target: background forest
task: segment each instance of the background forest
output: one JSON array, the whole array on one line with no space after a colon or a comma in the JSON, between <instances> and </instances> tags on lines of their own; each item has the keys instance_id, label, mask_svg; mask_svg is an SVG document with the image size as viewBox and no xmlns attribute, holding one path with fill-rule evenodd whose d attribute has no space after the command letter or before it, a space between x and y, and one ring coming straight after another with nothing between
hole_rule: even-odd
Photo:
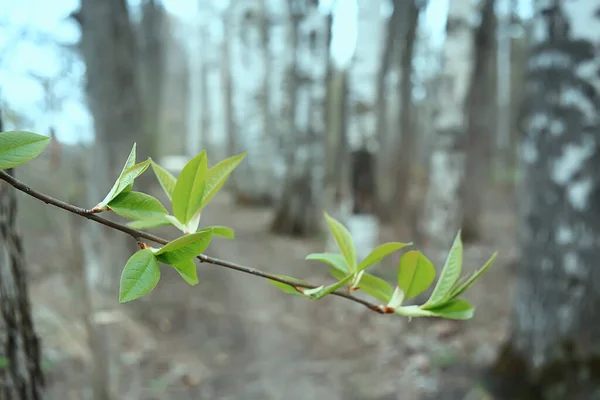
<instances>
[{"instance_id":1,"label":"background forest","mask_svg":"<svg viewBox=\"0 0 600 400\"><path fill-rule=\"evenodd\" d=\"M309 253L336 250L323 219L324 210L346 225L354 237L359 260L384 241L412 242L440 268L459 229L465 245L465 272L474 271L498 250L495 266L469 290L469 301L478 308L470 321L389 317L333 296L317 302L286 295L262 279L206 264L198 264L199 285L185 285L175 271L165 269L160 283L148 296L130 303L118 304L118 283L124 263L138 247L132 239L17 192L16 221L12 221L6 186L0 189L2 258L11 252L9 231L21 236L27 287L7 287L0 295L2 302L19 292L30 299L33 328L41 343L41 370L22 379L49 399L379 399L593 399L600 395L599 341L600 271L596 268L600 245L599 54L600 2L591 0L123 0L0 0L0 130L28 130L53 137L48 149L35 160L14 170L18 178L37 190L87 209L98 203L112 185L135 141L139 160L151 157L177 177L187 160L206 149L210 164L246 151L246 157L202 215L201 225L223 225L236 229L235 241L214 240L206 254L271 272L321 282L324 265L303 259ZM17 345L10 341L8 311L0 321L0 362ZM166 199L157 180L149 172L136 180L136 189ZM400 253L376 265L373 273L393 282ZM6 385L11 370L0 363L0 399L11 398ZM175 237L172 228L155 229L163 238Z\"/></svg>"}]
</instances>

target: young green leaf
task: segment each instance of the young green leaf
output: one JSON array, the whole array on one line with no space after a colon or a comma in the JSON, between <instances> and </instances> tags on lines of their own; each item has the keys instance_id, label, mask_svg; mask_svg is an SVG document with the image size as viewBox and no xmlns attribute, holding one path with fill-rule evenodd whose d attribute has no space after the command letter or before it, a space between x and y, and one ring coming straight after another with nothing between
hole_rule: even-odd
<instances>
[{"instance_id":1,"label":"young green leaf","mask_svg":"<svg viewBox=\"0 0 600 400\"><path fill-rule=\"evenodd\" d=\"M154 219L166 216L168 212L159 200L150 195L143 193L134 191L131 191L120 194L108 203L108 207L117 214L123 217L135 220L143 220Z\"/></svg>"},{"instance_id":2,"label":"young green leaf","mask_svg":"<svg viewBox=\"0 0 600 400\"><path fill-rule=\"evenodd\" d=\"M171 265L177 264L183 261L191 259L201 254L209 246L212 236L212 230L208 229L208 230L198 232L183 236L170 242L155 253L154 253L157 260L163 263Z\"/></svg>"},{"instance_id":3,"label":"young green leaf","mask_svg":"<svg viewBox=\"0 0 600 400\"><path fill-rule=\"evenodd\" d=\"M341 254L333 253L313 253L306 256L305 260L314 260L323 262L331 265L337 269L345 274L351 273L350 272L349 268L345 259Z\"/></svg>"},{"instance_id":4,"label":"young green leaf","mask_svg":"<svg viewBox=\"0 0 600 400\"><path fill-rule=\"evenodd\" d=\"M338 282L324 287L322 286L312 289L305 289L304 294L309 296L311 299L316 300L320 299L337 290L349 282L354 275L348 275Z\"/></svg>"},{"instance_id":5,"label":"young green leaf","mask_svg":"<svg viewBox=\"0 0 600 400\"><path fill-rule=\"evenodd\" d=\"M386 257L394 252L412 244L413 243L388 242L390 243L385 243L375 248L359 265L357 269L359 272L377 263Z\"/></svg>"},{"instance_id":6,"label":"young green leaf","mask_svg":"<svg viewBox=\"0 0 600 400\"><path fill-rule=\"evenodd\" d=\"M360 290L383 302L389 302L394 292L393 288L384 280L368 273L364 273L357 285ZM343 280L346 276L343 272L331 267L328 272L336 279L339 281Z\"/></svg>"},{"instance_id":7,"label":"young green leaf","mask_svg":"<svg viewBox=\"0 0 600 400\"><path fill-rule=\"evenodd\" d=\"M246 153L242 153L242 154L228 158L219 162L207 171L204 192L200 209L204 208L225 183L229 176L245 157Z\"/></svg>"},{"instance_id":8,"label":"young green leaf","mask_svg":"<svg viewBox=\"0 0 600 400\"><path fill-rule=\"evenodd\" d=\"M420 307L416 305L412 305L408 306L403 306L395 308L394 312L399 315L409 317L409 318L416 317L435 317L438 315L428 310L424 310Z\"/></svg>"},{"instance_id":9,"label":"young green leaf","mask_svg":"<svg viewBox=\"0 0 600 400\"><path fill-rule=\"evenodd\" d=\"M211 229L213 233L213 236L216 236L229 239L233 239L235 236L234 230L230 228L223 226L211 226L204 229Z\"/></svg>"},{"instance_id":10,"label":"young green leaf","mask_svg":"<svg viewBox=\"0 0 600 400\"><path fill-rule=\"evenodd\" d=\"M429 308L428 311L432 312L437 316L448 319L461 320L467 320L472 318L474 314L475 308L466 300L462 298L457 298L452 300L447 303L441 304L434 308Z\"/></svg>"},{"instance_id":11,"label":"young green leaf","mask_svg":"<svg viewBox=\"0 0 600 400\"><path fill-rule=\"evenodd\" d=\"M169 199L172 199L173 192L177 181L175 177L169 172L163 168L158 164L152 160L151 165L152 169L166 195L167 195Z\"/></svg>"},{"instance_id":12,"label":"young green leaf","mask_svg":"<svg viewBox=\"0 0 600 400\"><path fill-rule=\"evenodd\" d=\"M155 257L150 249L144 249L138 251L131 256L127 262L123 270L120 282L120 295L119 299L120 303L128 302L144 296L154 289L160 279L160 270L157 261Z\"/></svg>"},{"instance_id":13,"label":"young green leaf","mask_svg":"<svg viewBox=\"0 0 600 400\"><path fill-rule=\"evenodd\" d=\"M196 265L193 259L188 259L172 265L172 266L188 284L192 286L196 285L199 281L198 279Z\"/></svg>"},{"instance_id":14,"label":"young green leaf","mask_svg":"<svg viewBox=\"0 0 600 400\"><path fill-rule=\"evenodd\" d=\"M388 307L394 308L395 309L401 306L405 298L405 295L401 288L397 286L394 290L394 291L391 298L388 303Z\"/></svg>"},{"instance_id":15,"label":"young green leaf","mask_svg":"<svg viewBox=\"0 0 600 400\"><path fill-rule=\"evenodd\" d=\"M356 251L350 234L346 228L339 222L330 216L325 212L324 214L328 225L337 244L349 267L350 271L354 272L356 269L356 261L357 263Z\"/></svg>"},{"instance_id":16,"label":"young green leaf","mask_svg":"<svg viewBox=\"0 0 600 400\"><path fill-rule=\"evenodd\" d=\"M450 299L454 299L462 294L493 265L498 253L496 251L489 260L478 270L473 273L470 277L466 276L464 280L459 281L455 286L448 297Z\"/></svg>"},{"instance_id":17,"label":"young green leaf","mask_svg":"<svg viewBox=\"0 0 600 400\"><path fill-rule=\"evenodd\" d=\"M414 298L423 292L431 285L435 278L436 273L433 264L419 251L414 250L406 253L401 257L398 268L398 285L402 290L407 298Z\"/></svg>"},{"instance_id":18,"label":"young green leaf","mask_svg":"<svg viewBox=\"0 0 600 400\"><path fill-rule=\"evenodd\" d=\"M131 228L141 230L145 230L159 227L163 226L172 225L172 222L167 218L167 214L159 217L150 219L145 219L133 221L128 223L127 226Z\"/></svg>"},{"instance_id":19,"label":"young green leaf","mask_svg":"<svg viewBox=\"0 0 600 400\"><path fill-rule=\"evenodd\" d=\"M176 182L172 195L173 214L182 224L187 225L201 208L202 200L205 188L205 181L208 167L207 162L206 151L203 151L188 162L184 167Z\"/></svg>"},{"instance_id":20,"label":"young green leaf","mask_svg":"<svg viewBox=\"0 0 600 400\"><path fill-rule=\"evenodd\" d=\"M268 282L272 284L284 292L288 294L304 297L306 296L295 289L295 288L291 286L274 280L268 279ZM283 275L276 275L277 277L288 280L295 283L299 284L308 285L308 282L295 278Z\"/></svg>"},{"instance_id":21,"label":"young green leaf","mask_svg":"<svg viewBox=\"0 0 600 400\"><path fill-rule=\"evenodd\" d=\"M26 131L15 131L6 131L0 133L0 171L18 166L30 161L35 158L43 151L50 141L50 137L41 135Z\"/></svg>"},{"instance_id":22,"label":"young green leaf","mask_svg":"<svg viewBox=\"0 0 600 400\"><path fill-rule=\"evenodd\" d=\"M423 309L428 309L444 303L453 286L460 275L462 266L463 253L463 249L461 237L461 232L459 231L454 241L441 272L437 283L428 301L423 305Z\"/></svg>"},{"instance_id":23,"label":"young green leaf","mask_svg":"<svg viewBox=\"0 0 600 400\"><path fill-rule=\"evenodd\" d=\"M140 163L136 164L129 168L123 170L121 174L105 198L99 204L94 207L95 210L105 210L108 203L121 193L125 191L130 191L134 180L142 174L150 165L150 158Z\"/></svg>"}]
</instances>

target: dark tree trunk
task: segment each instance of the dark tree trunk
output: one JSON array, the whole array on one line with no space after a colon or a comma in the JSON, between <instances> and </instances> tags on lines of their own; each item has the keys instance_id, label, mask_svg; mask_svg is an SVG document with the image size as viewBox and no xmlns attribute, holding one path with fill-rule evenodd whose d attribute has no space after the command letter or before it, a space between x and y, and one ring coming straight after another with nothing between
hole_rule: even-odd
<instances>
[{"instance_id":1,"label":"dark tree trunk","mask_svg":"<svg viewBox=\"0 0 600 400\"><path fill-rule=\"evenodd\" d=\"M481 22L475 34L474 43L475 61L469 96L468 111L465 174L462 190L463 206L467 212L463 213L462 228L462 238L464 242L474 241L480 238L482 230L481 214L487 186L490 168L490 148L493 129L492 122L492 97L488 91L491 74L490 62L493 58L496 28L494 9L495 0L486 0L481 12Z\"/></svg>"},{"instance_id":2,"label":"dark tree trunk","mask_svg":"<svg viewBox=\"0 0 600 400\"><path fill-rule=\"evenodd\" d=\"M413 111L412 96L413 86L412 82L413 70L412 64L414 47L419 19L420 11L414 0L411 0L407 12L407 30L401 52L398 55L399 65L401 66L402 76L398 86L401 108L398 114L398 127L400 127L401 136L400 143L397 153L397 161L394 166L396 178L396 183L394 194L393 208L400 214L407 216L412 214L411 209L407 207L408 192L412 175L411 171L412 163L414 159L412 155L415 148L416 133L412 128L412 117Z\"/></svg>"},{"instance_id":3,"label":"dark tree trunk","mask_svg":"<svg viewBox=\"0 0 600 400\"><path fill-rule=\"evenodd\" d=\"M599 111L598 43L600 24L597 15L598 3L580 0L576 1L538 1L535 9L533 42L528 61L528 75L522 119L523 139L521 145L524 176L519 192L519 228L520 260L518 270L518 281L513 302L512 332L492 369L494 387L508 399L597 399L600 393L600 273L598 265L600 250L600 190Z\"/></svg>"},{"instance_id":4,"label":"dark tree trunk","mask_svg":"<svg viewBox=\"0 0 600 400\"><path fill-rule=\"evenodd\" d=\"M41 358L40 341L36 334L32 319L27 280L27 270L21 238L16 229L17 203L15 189L3 181L0 185L0 310L1 314L0 325L0 358L4 358L7 365L0 369L0 400L34 400L41 399L44 380L40 362ZM2 118L0 114L0 132L3 131ZM9 169L7 173L14 175L13 170Z\"/></svg>"}]
</instances>

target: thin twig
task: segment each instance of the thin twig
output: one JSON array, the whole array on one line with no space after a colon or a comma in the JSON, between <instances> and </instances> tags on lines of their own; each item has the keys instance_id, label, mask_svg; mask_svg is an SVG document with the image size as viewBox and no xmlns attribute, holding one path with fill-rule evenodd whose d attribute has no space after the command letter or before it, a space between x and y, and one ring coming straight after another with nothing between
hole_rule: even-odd
<instances>
[{"instance_id":1,"label":"thin twig","mask_svg":"<svg viewBox=\"0 0 600 400\"><path fill-rule=\"evenodd\" d=\"M49 204L74 214L78 215L129 235L139 242L141 238L164 245L170 242L168 240L146 232L128 227L101 217L97 213L93 213L89 210L75 206L37 191L33 189L4 171L0 171L0 180L3 180L18 190L47 204ZM196 257L202 262L230 269L279 282L293 287L314 288L319 286L297 283L260 270L202 254ZM350 300L363 305L375 312L382 314L386 313L387 306L382 305L378 305L340 291L337 291L330 294Z\"/></svg>"}]
</instances>

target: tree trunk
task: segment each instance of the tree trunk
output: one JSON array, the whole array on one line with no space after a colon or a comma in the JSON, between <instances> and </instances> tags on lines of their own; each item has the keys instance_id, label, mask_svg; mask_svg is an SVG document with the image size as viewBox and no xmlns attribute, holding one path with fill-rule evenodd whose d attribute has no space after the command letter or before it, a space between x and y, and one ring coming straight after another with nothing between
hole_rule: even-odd
<instances>
[{"instance_id":1,"label":"tree trunk","mask_svg":"<svg viewBox=\"0 0 600 400\"><path fill-rule=\"evenodd\" d=\"M397 126L400 128L401 136L396 153L396 162L393 167L395 172L396 180L396 184L394 189L393 206L396 212L405 216L412 214L411 209L406 207L412 174L413 153L415 148L416 133L412 127L412 115L414 111L412 101L413 84L412 83L413 69L412 65L413 59L413 53L419 19L420 10L415 3L415 1L411 0L408 4L407 17L407 29L402 48L398 55L398 59L402 75L398 83L398 94L400 98L401 107L398 113Z\"/></svg>"},{"instance_id":2,"label":"tree trunk","mask_svg":"<svg viewBox=\"0 0 600 400\"><path fill-rule=\"evenodd\" d=\"M390 211L390 206L394 192L393 185L395 182L391 173L393 166L394 155L391 150L390 141L391 131L388 126L388 99L389 74L395 52L398 51L397 47L398 37L402 36L404 17L403 8L401 7L400 0L393 0L394 7L393 12L388 20L386 30L385 40L381 55L382 57L379 71L376 80L376 101L375 105L376 113L376 133L378 140L379 148L377 160L376 209L380 219L385 220L389 219Z\"/></svg>"},{"instance_id":3,"label":"tree trunk","mask_svg":"<svg viewBox=\"0 0 600 400\"><path fill-rule=\"evenodd\" d=\"M468 110L465 175L463 183L462 194L463 208L469 211L463 214L462 227L462 237L464 242L474 241L480 238L482 231L481 221L482 207L487 189L490 169L491 141L493 132L492 117L493 102L488 90L491 77L490 61L493 57L496 30L494 8L495 0L485 0L481 13L481 21L474 38L474 67L470 87Z\"/></svg>"},{"instance_id":4,"label":"tree trunk","mask_svg":"<svg viewBox=\"0 0 600 400\"><path fill-rule=\"evenodd\" d=\"M120 172L134 141L140 145L148 142L142 135L140 118L141 106L135 72L135 49L127 7L124 0L82 0L79 18L82 28L80 47L86 67L86 88L88 104L94 120L95 142L91 170L87 177L86 188L90 207L98 203L109 190ZM94 384L94 400L120 398L121 352L122 330L114 317L120 315L118 299L119 280L122 270L128 258L136 248L135 242L109 229L90 223L86 229L84 237L89 285L93 290L91 297L95 314L92 320L92 345L95 359ZM138 149L138 162L148 156ZM107 218L114 218L113 214L107 213Z\"/></svg>"},{"instance_id":5,"label":"tree trunk","mask_svg":"<svg viewBox=\"0 0 600 400\"><path fill-rule=\"evenodd\" d=\"M37 400L42 398L42 390L44 383L44 378L41 368L41 357L40 342L35 330L32 318L27 279L27 270L21 238L16 229L17 203L15 189L5 182L0 182L0 309L1 313L0 326L0 358L4 358L6 362L6 367L0 367L0 400L22 399L27 400ZM3 131L2 118L0 114L0 132ZM7 173L14 175L13 170L8 168Z\"/></svg>"},{"instance_id":6,"label":"tree trunk","mask_svg":"<svg viewBox=\"0 0 600 400\"><path fill-rule=\"evenodd\" d=\"M497 389L511 399L596 399L600 390L600 323L600 272L598 265L600 226L600 154L598 145L599 113L598 41L600 30L596 2L581 1L536 1L533 42L528 59L528 78L522 111L524 136L521 147L524 176L518 195L520 261L517 286L514 297L511 336L504 345L492 371Z\"/></svg>"},{"instance_id":7,"label":"tree trunk","mask_svg":"<svg viewBox=\"0 0 600 400\"><path fill-rule=\"evenodd\" d=\"M144 0L142 7L142 13L139 68L141 77L140 86L143 102L143 125L146 138L143 143L138 143L140 150L140 156L145 157L150 156L158 159L160 156L158 143L160 132L160 125L162 102L164 88L165 60L166 12L163 6L156 0ZM140 177L141 181L154 178L149 174ZM149 186L149 182L144 182L144 186Z\"/></svg>"},{"instance_id":8,"label":"tree trunk","mask_svg":"<svg viewBox=\"0 0 600 400\"><path fill-rule=\"evenodd\" d=\"M474 30L469 21L477 10L471 1L451 0L449 6L449 12L446 30L447 35L443 53L443 72L439 95L440 107L435 123L436 137L431 153L429 186L424 211L426 241L425 246L435 265L441 268L453 240L461 226L462 210L459 190L464 176L464 144L467 122L465 112L468 98L469 82L472 75L473 63L473 38Z\"/></svg>"},{"instance_id":9,"label":"tree trunk","mask_svg":"<svg viewBox=\"0 0 600 400\"><path fill-rule=\"evenodd\" d=\"M292 52L290 104L290 124L293 128L293 138L288 149L287 166L285 187L276 211L272 227L273 232L298 236L311 236L321 231L323 201L322 196L324 183L322 173L317 169L325 167L325 143L324 139L326 90L325 80L327 68L325 53L329 52L326 30L329 26L326 16L322 15L318 9L318 4L305 0L288 0L291 19L291 47ZM312 28L300 30L300 24L306 24Z\"/></svg>"},{"instance_id":10,"label":"tree trunk","mask_svg":"<svg viewBox=\"0 0 600 400\"><path fill-rule=\"evenodd\" d=\"M272 204L279 190L277 167L274 168L276 157L276 142L271 122L270 95L271 51L269 45L270 23L270 10L264 0L254 0L247 2L234 3L232 7L232 77L236 90L233 94L235 117L238 126L244 126L237 139L241 148L248 152L248 156L235 172L236 188L236 199L240 204L259 205L267 205Z\"/></svg>"}]
</instances>

